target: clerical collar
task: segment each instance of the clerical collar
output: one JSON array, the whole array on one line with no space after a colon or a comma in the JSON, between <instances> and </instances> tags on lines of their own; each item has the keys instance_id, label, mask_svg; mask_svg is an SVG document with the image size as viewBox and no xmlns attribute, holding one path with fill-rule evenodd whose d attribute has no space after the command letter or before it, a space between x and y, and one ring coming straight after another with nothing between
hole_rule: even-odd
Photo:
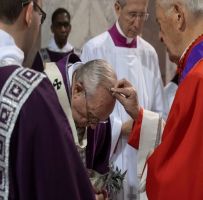
<instances>
[{"instance_id":1,"label":"clerical collar","mask_svg":"<svg viewBox=\"0 0 203 200\"><path fill-rule=\"evenodd\" d=\"M73 50L73 46L67 41L67 42L63 48L59 48L57 45L55 40L54 37L52 37L49 43L48 48L50 51L58 52L61 53L65 53Z\"/></svg>"},{"instance_id":2,"label":"clerical collar","mask_svg":"<svg viewBox=\"0 0 203 200\"><path fill-rule=\"evenodd\" d=\"M128 44L130 44L133 40L133 38L130 38L126 36L125 35L122 30L120 26L118 20L116 23L116 27L118 31L122 36L126 38L127 45Z\"/></svg>"},{"instance_id":3,"label":"clerical collar","mask_svg":"<svg viewBox=\"0 0 203 200\"><path fill-rule=\"evenodd\" d=\"M132 48L136 48L137 46L137 38L127 38L122 31L119 25L118 21L117 20L116 24L112 25L114 26L109 30L108 31L115 45L115 46L120 47Z\"/></svg>"}]
</instances>

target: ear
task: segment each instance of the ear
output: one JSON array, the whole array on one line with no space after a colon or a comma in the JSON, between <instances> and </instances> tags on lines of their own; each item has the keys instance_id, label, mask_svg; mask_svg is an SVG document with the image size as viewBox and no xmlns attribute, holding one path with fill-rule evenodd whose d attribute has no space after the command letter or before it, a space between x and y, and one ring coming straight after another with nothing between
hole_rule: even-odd
<instances>
[{"instance_id":1,"label":"ear","mask_svg":"<svg viewBox=\"0 0 203 200\"><path fill-rule=\"evenodd\" d=\"M121 13L122 8L119 2L117 0L114 5L114 7L117 17L121 16L120 15L120 11Z\"/></svg>"},{"instance_id":2,"label":"ear","mask_svg":"<svg viewBox=\"0 0 203 200\"><path fill-rule=\"evenodd\" d=\"M82 83L78 82L75 82L74 80L72 87L72 96L78 95L77 96L82 94L83 96L85 89L84 91L84 87Z\"/></svg>"},{"instance_id":3,"label":"ear","mask_svg":"<svg viewBox=\"0 0 203 200\"><path fill-rule=\"evenodd\" d=\"M176 26L178 29L178 30L183 31L185 28L186 24L184 11L181 5L179 4L175 4L173 7L174 14L174 18Z\"/></svg>"},{"instance_id":4,"label":"ear","mask_svg":"<svg viewBox=\"0 0 203 200\"><path fill-rule=\"evenodd\" d=\"M25 14L25 20L28 27L30 27L32 22L33 14L33 2L28 3L30 4L24 9L26 9Z\"/></svg>"}]
</instances>

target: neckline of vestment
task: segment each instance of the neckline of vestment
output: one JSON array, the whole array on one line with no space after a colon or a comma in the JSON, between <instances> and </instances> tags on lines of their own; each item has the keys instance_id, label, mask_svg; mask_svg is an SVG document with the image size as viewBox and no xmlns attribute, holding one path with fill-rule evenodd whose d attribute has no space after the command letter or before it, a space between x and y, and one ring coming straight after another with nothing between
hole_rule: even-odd
<instances>
[{"instance_id":1,"label":"neckline of vestment","mask_svg":"<svg viewBox=\"0 0 203 200\"><path fill-rule=\"evenodd\" d=\"M179 76L179 84L183 81L186 76L193 67L197 61L199 61L202 57L203 59L203 55L198 55L196 51L199 50L200 47L202 42L203 42L203 34L199 36L188 46L188 47L183 54L180 60L179 61L177 69L177 72Z\"/></svg>"},{"instance_id":2,"label":"neckline of vestment","mask_svg":"<svg viewBox=\"0 0 203 200\"><path fill-rule=\"evenodd\" d=\"M137 46L137 37L134 39L133 39L131 43L127 43L127 38L121 35L118 30L116 26L116 24L114 24L108 31L113 41L115 46L119 47L132 48L136 48Z\"/></svg>"}]
</instances>

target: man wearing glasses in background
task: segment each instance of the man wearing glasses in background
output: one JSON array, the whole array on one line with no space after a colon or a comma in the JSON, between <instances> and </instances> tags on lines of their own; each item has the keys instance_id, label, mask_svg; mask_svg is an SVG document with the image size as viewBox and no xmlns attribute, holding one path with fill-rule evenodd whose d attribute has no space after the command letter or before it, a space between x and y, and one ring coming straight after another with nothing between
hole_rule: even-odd
<instances>
[{"instance_id":1,"label":"man wearing glasses in background","mask_svg":"<svg viewBox=\"0 0 203 200\"><path fill-rule=\"evenodd\" d=\"M117 0L115 3L115 11L118 17L118 19L111 29L92 39L85 44L82 50L81 60L85 62L89 60L98 59L96 58L104 59L110 63L114 67L118 79L124 78L130 81L135 87L138 93L139 101L143 107L156 112L163 113L164 111L163 86L159 68L158 57L153 47L139 36L141 34L144 23L147 19L149 14L147 12L148 0ZM135 200L140 198L137 190L139 182L137 171L137 151L129 146L127 143L127 138L132 126L132 119L130 119L128 115L120 104L116 103L115 108L111 116L112 134L111 161L116 166L123 172L127 170L127 173L124 181L123 190L118 195L114 195L116 200Z\"/></svg>"},{"instance_id":2,"label":"man wearing glasses in background","mask_svg":"<svg viewBox=\"0 0 203 200\"><path fill-rule=\"evenodd\" d=\"M50 62L56 62L58 61L69 54L73 53L74 51L73 47L68 41L68 37L71 30L71 18L70 14L66 9L62 8L57 8L52 15L52 19L51 30L53 34L53 36L50 41L47 48L43 48L38 51L35 57L32 67L34 69L41 72L44 70L45 64L45 63Z\"/></svg>"},{"instance_id":3,"label":"man wearing glasses in background","mask_svg":"<svg viewBox=\"0 0 203 200\"><path fill-rule=\"evenodd\" d=\"M40 25L44 20L46 15L40 7L42 2L38 0L33 1L29 0L0 0L0 101L0 195L0 199L41 200L65 200L69 199L74 200L84 199L93 200L95 199L91 184L88 179L86 170L84 168L74 143L70 126L62 109L59 103L55 92L49 80L41 73L22 67L22 62L33 44L30 43L36 40ZM106 112L97 117L106 118ZM111 97L114 102L116 101Z\"/></svg>"}]
</instances>

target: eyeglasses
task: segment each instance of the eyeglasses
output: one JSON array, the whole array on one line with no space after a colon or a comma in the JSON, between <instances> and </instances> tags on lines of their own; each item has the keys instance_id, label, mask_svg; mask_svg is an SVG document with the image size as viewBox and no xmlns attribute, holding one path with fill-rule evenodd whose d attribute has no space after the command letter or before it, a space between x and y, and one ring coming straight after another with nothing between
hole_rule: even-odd
<instances>
[{"instance_id":1,"label":"eyeglasses","mask_svg":"<svg viewBox=\"0 0 203 200\"><path fill-rule=\"evenodd\" d=\"M38 4L34 1L33 2L34 8L38 13L41 17L41 24L43 24L46 18L46 14ZM21 0L22 4L22 8L23 7L30 3L32 1L28 0Z\"/></svg>"},{"instance_id":2,"label":"eyeglasses","mask_svg":"<svg viewBox=\"0 0 203 200\"><path fill-rule=\"evenodd\" d=\"M41 17L41 24L43 24L46 18L46 14L38 4L34 1L33 4L36 9L38 13Z\"/></svg>"},{"instance_id":3,"label":"eyeglasses","mask_svg":"<svg viewBox=\"0 0 203 200\"><path fill-rule=\"evenodd\" d=\"M88 111L88 109L87 96L86 91L84 92L86 104L86 111L87 123L88 125L93 124L93 125L100 124L104 124L108 123L108 120L101 121L101 120Z\"/></svg>"},{"instance_id":4,"label":"eyeglasses","mask_svg":"<svg viewBox=\"0 0 203 200\"><path fill-rule=\"evenodd\" d=\"M127 14L129 19L132 21L134 21L136 19L143 20L141 21L146 21L148 19L149 15L149 13L145 12L130 12Z\"/></svg>"}]
</instances>

